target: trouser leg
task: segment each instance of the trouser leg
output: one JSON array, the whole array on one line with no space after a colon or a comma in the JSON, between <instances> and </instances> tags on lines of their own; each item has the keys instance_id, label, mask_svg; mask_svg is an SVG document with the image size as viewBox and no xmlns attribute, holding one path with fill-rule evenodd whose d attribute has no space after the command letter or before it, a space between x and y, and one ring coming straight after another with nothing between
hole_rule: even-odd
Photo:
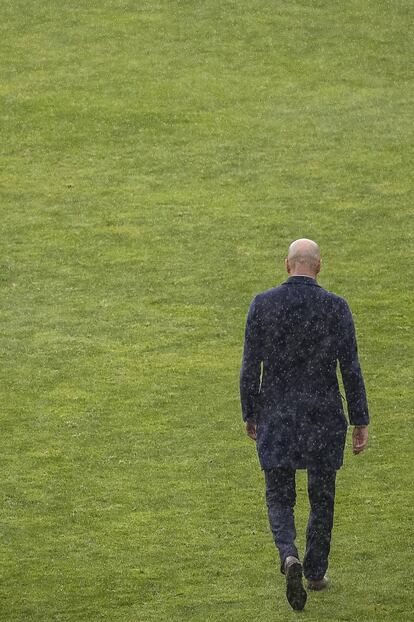
<instances>
[{"instance_id":1,"label":"trouser leg","mask_svg":"<svg viewBox=\"0 0 414 622\"><path fill-rule=\"evenodd\" d=\"M282 572L284 561L287 557L292 555L298 558L298 553L295 543L296 533L294 521L294 507L296 499L295 480L295 470L289 469L275 468L277 469L265 470L266 498L270 526L276 546L279 552Z\"/></svg>"},{"instance_id":2,"label":"trouser leg","mask_svg":"<svg viewBox=\"0 0 414 622\"><path fill-rule=\"evenodd\" d=\"M308 491L310 506L310 512L306 535L306 549L303 564L304 573L307 578L313 580L320 580L324 576L328 566L328 558L330 549L331 535L333 525L336 471L332 470L321 470L319 471L308 469Z\"/></svg>"}]
</instances>

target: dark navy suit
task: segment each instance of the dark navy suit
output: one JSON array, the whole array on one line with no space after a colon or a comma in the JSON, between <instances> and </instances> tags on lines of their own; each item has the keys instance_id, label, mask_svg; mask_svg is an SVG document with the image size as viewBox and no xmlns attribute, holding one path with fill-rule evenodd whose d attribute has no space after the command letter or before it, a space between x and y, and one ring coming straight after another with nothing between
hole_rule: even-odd
<instances>
[{"instance_id":1,"label":"dark navy suit","mask_svg":"<svg viewBox=\"0 0 414 622\"><path fill-rule=\"evenodd\" d=\"M336 470L342 466L347 424L337 378L337 365L339 361L347 402L350 425L368 425L369 419L365 388L358 358L355 331L351 312L345 299L323 289L313 278L294 275L278 286L256 296L250 307L246 324L244 350L240 378L240 389L243 420L255 422L257 426L257 450L261 468L265 471L267 500L271 527L282 561L289 555L297 555L293 517L295 498L294 477L296 469L307 469L311 513L308 525L307 549L304 560L304 575L312 579L320 579L326 571L332 525Z\"/></svg>"}]
</instances>

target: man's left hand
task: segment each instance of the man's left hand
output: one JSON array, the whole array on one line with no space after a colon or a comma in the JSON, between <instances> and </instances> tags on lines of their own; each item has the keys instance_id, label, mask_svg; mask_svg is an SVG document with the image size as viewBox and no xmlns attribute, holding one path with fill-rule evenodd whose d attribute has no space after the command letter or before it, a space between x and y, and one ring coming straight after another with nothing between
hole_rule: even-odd
<instances>
[{"instance_id":1,"label":"man's left hand","mask_svg":"<svg viewBox=\"0 0 414 622\"><path fill-rule=\"evenodd\" d=\"M246 432L249 437L253 440L256 440L257 432L257 428L256 423L247 421L249 422L246 422Z\"/></svg>"}]
</instances>

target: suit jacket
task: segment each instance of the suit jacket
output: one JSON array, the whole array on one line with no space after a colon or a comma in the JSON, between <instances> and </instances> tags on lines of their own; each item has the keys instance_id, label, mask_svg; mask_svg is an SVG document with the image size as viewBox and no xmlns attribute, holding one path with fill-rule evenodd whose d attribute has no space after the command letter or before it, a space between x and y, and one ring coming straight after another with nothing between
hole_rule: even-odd
<instances>
[{"instance_id":1,"label":"suit jacket","mask_svg":"<svg viewBox=\"0 0 414 622\"><path fill-rule=\"evenodd\" d=\"M261 469L269 469L277 467L302 468L323 467L337 469L342 465L347 425L337 379L337 362L339 361L347 402L349 422L353 425L367 425L369 420L365 388L358 357L354 324L348 304L344 299L322 288L310 277L294 276L278 286L256 296L250 306L246 324L244 350L240 378L240 390L243 420L257 422L257 448Z\"/></svg>"}]
</instances>

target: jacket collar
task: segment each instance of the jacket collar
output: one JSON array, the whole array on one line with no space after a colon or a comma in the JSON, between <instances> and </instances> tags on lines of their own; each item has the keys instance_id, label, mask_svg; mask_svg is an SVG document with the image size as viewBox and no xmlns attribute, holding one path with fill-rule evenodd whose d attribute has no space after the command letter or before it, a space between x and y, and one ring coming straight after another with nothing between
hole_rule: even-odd
<instances>
[{"instance_id":1,"label":"jacket collar","mask_svg":"<svg viewBox=\"0 0 414 622\"><path fill-rule=\"evenodd\" d=\"M284 282L287 284L298 284L311 285L315 286L320 287L320 286L314 278L306 276L291 276Z\"/></svg>"}]
</instances>

